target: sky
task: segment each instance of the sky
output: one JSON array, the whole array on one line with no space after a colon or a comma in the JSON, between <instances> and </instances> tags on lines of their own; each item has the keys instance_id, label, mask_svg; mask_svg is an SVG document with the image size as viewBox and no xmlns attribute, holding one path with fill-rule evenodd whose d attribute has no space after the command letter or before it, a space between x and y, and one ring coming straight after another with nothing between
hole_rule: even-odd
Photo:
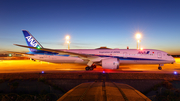
<instances>
[{"instance_id":1,"label":"sky","mask_svg":"<svg viewBox=\"0 0 180 101\"><path fill-rule=\"evenodd\" d=\"M27 30L40 42L42 46L46 48L59 49L67 49L67 44L65 44L65 36L70 34L70 49L93 49L104 46L112 48L126 49L128 45L130 49L136 49L137 45L137 41L135 37L135 33L141 33L142 36L140 46L146 49L156 49L164 51L170 54L175 55L180 54L180 0L0 0L0 52L9 51L28 52L28 49L20 47L15 46L12 44L17 44L26 45L26 43L22 31L23 29Z\"/></svg>"}]
</instances>

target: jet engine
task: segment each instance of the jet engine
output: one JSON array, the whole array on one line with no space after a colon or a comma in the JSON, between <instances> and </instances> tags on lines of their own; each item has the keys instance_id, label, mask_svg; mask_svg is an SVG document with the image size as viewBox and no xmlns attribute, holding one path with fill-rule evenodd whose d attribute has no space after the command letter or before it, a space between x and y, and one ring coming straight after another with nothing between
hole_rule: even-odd
<instances>
[{"instance_id":1,"label":"jet engine","mask_svg":"<svg viewBox=\"0 0 180 101\"><path fill-rule=\"evenodd\" d=\"M107 59L103 59L102 62L102 68L107 69L118 69L119 67L119 60L116 58L109 58Z\"/></svg>"}]
</instances>

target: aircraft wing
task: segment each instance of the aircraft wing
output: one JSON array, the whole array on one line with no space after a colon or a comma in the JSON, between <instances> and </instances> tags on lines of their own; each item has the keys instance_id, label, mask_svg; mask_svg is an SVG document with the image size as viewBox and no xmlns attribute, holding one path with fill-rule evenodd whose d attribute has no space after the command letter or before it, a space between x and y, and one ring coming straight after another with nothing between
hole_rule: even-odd
<instances>
[{"instance_id":1,"label":"aircraft wing","mask_svg":"<svg viewBox=\"0 0 180 101\"><path fill-rule=\"evenodd\" d=\"M84 58L88 59L86 58L91 57L92 58L93 57L94 58L98 56L94 56L87 54L83 54L71 52L61 50L57 50L45 48L40 48L38 49L37 47L33 47L22 45L14 44L14 45L27 48L35 49L45 51L56 53L63 53L71 55L75 56L73 55L78 56L79 56L79 57L84 59Z\"/></svg>"}]
</instances>

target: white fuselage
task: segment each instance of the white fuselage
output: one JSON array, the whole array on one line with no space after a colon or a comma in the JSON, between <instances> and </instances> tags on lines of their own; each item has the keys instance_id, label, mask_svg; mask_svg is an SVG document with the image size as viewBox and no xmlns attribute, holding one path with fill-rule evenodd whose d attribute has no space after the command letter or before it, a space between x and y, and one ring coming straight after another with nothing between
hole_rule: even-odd
<instances>
[{"instance_id":1,"label":"white fuselage","mask_svg":"<svg viewBox=\"0 0 180 101\"><path fill-rule=\"evenodd\" d=\"M91 59L94 62L98 62L102 60L102 59L111 58L118 58L119 60L119 64L160 64L173 63L175 62L174 58L166 53L166 52L158 50L148 49L141 50L133 49L71 49L69 50L65 50L63 51L76 53L83 54L87 54L92 56ZM58 54L54 55L52 54L48 54L44 53L46 54L35 54L34 56L30 56L30 58L32 58L38 60L49 62L58 63L78 63L87 64L88 60L87 62L85 58L84 60L83 57L73 56L62 54Z\"/></svg>"}]
</instances>

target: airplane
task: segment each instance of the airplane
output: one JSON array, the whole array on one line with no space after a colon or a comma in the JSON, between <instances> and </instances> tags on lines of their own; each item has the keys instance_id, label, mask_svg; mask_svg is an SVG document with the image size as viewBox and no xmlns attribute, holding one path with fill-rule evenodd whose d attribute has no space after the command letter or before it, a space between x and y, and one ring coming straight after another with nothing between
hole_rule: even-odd
<instances>
[{"instance_id":1,"label":"airplane","mask_svg":"<svg viewBox=\"0 0 180 101\"><path fill-rule=\"evenodd\" d=\"M162 71L162 67L160 67L165 65L163 64L167 64L171 63L171 64L175 63L175 59L169 54L163 51L152 49L142 49L144 50L138 49L108 49L110 48L104 49L99 48L97 49L54 49L44 48L30 33L26 30L22 30L22 31L24 35L27 46L25 45L14 44L14 45L27 48L29 49L29 52L24 54L33 60L37 60L55 63L70 63L87 64L87 67L85 67L85 70L93 70L98 65L102 66L103 69L119 69L119 65L133 64L159 64L158 69Z\"/></svg>"}]
</instances>

